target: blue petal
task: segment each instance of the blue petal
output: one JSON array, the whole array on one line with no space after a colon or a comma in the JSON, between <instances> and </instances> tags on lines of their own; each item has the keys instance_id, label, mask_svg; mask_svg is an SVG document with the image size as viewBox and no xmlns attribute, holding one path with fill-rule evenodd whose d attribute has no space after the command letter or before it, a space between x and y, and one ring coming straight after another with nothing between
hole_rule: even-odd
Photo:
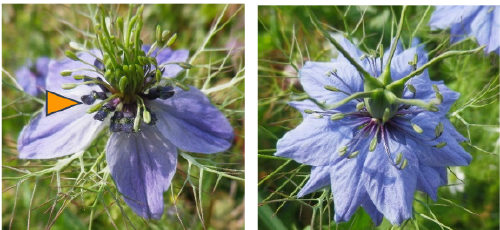
<instances>
[{"instance_id":1,"label":"blue petal","mask_svg":"<svg viewBox=\"0 0 500 230\"><path fill-rule=\"evenodd\" d=\"M167 64L163 73L163 77L172 78L177 76L183 69L176 64L168 64L166 63L182 62L186 62L189 56L189 50L173 50L169 48L163 49L158 55L157 53L159 49L158 48L150 54L153 58L155 55L157 60L158 65ZM142 49L147 53L151 46L149 45L143 45Z\"/></svg>"},{"instance_id":2,"label":"blue petal","mask_svg":"<svg viewBox=\"0 0 500 230\"><path fill-rule=\"evenodd\" d=\"M460 24L464 19L466 20L478 10L480 6L436 6L436 10L432 14L429 24L432 30L449 28L453 24Z\"/></svg>"},{"instance_id":3,"label":"blue petal","mask_svg":"<svg viewBox=\"0 0 500 230\"><path fill-rule=\"evenodd\" d=\"M297 196L299 198L316 191L324 187L326 187L330 185L330 166L313 166L311 172L310 177L308 181L302 188L299 192Z\"/></svg>"},{"instance_id":4,"label":"blue petal","mask_svg":"<svg viewBox=\"0 0 500 230\"><path fill-rule=\"evenodd\" d=\"M447 174L446 167L433 167L422 165L420 165L420 169L418 173L417 189L426 193L435 201L437 201L437 191L438 187L443 186L447 184Z\"/></svg>"},{"instance_id":5,"label":"blue petal","mask_svg":"<svg viewBox=\"0 0 500 230\"><path fill-rule=\"evenodd\" d=\"M177 160L177 148L159 132L156 127L147 125L143 123L140 131L136 134L129 134L122 132L112 134L106 146L106 156L108 165L118 190L123 196L124 200L131 209L141 217L148 218L160 219L163 213L163 194L169 187L176 170Z\"/></svg>"},{"instance_id":6,"label":"blue petal","mask_svg":"<svg viewBox=\"0 0 500 230\"><path fill-rule=\"evenodd\" d=\"M47 75L49 62L52 61L46 57L41 57L36 60L34 67L29 60L26 65L17 70L15 74L18 84L22 87L24 91L31 95L36 96L39 94L44 92L46 84L45 85ZM30 71L32 66L36 71Z\"/></svg>"},{"instance_id":7,"label":"blue petal","mask_svg":"<svg viewBox=\"0 0 500 230\"><path fill-rule=\"evenodd\" d=\"M480 45L488 45L489 43L491 30L492 28L491 22L494 17L492 13L488 13L489 9L489 7L482 7L476 12L475 17L471 20L470 25L470 31L471 31L470 35L474 36L479 44Z\"/></svg>"},{"instance_id":8,"label":"blue petal","mask_svg":"<svg viewBox=\"0 0 500 230\"><path fill-rule=\"evenodd\" d=\"M412 149L389 140L389 145L392 160L396 158L397 153L403 153L404 158L408 160L408 164L406 168L401 171L389 163L388 158L383 145L379 144L373 153L368 154L365 162L361 179L363 181L370 198L381 213L393 224L401 225L404 220L411 218L412 214L412 204L417 181L419 166L419 162Z\"/></svg>"},{"instance_id":9,"label":"blue petal","mask_svg":"<svg viewBox=\"0 0 500 230\"><path fill-rule=\"evenodd\" d=\"M61 85L65 83L82 83L82 80L75 80L72 76L79 75L84 75L95 78L98 77L102 77L101 75L93 71L83 70L74 71L70 76L64 77L59 73L65 70L90 69L91 67L79 61L75 61L68 58L65 58L59 61L52 61L49 65L48 73L47 78L47 90L55 92L60 93L65 96L69 92L75 91L73 90L65 90L61 88ZM81 90L81 94L80 94L75 98L71 98L80 101L80 97L85 94L89 94L93 90L98 90L100 91L98 86L80 85L75 89ZM86 52L82 52L77 54L78 58L88 63L93 64L96 59L94 56ZM98 57L102 56L98 50L91 50L91 52Z\"/></svg>"},{"instance_id":10,"label":"blue petal","mask_svg":"<svg viewBox=\"0 0 500 230\"><path fill-rule=\"evenodd\" d=\"M83 104L53 114L49 116L45 116L45 107L23 130L18 139L18 144L19 158L24 159L50 159L72 154L86 149L102 130L103 128L102 122L93 119L93 114L87 114L86 111L92 106Z\"/></svg>"},{"instance_id":11,"label":"blue petal","mask_svg":"<svg viewBox=\"0 0 500 230\"><path fill-rule=\"evenodd\" d=\"M351 127L339 122L332 122L328 117L320 118L315 118L311 116L307 116L301 124L291 131L287 132L277 143L277 151L274 156L284 157L292 159L300 163L315 166L320 166L330 164L328 159L337 157L336 151L344 142L352 137Z\"/></svg>"},{"instance_id":12,"label":"blue petal","mask_svg":"<svg viewBox=\"0 0 500 230\"><path fill-rule=\"evenodd\" d=\"M364 169L363 168L366 163L368 156L376 153L369 153L368 147L370 142L369 138L365 138L355 149L349 149L347 154L356 151L360 151L359 155L351 159L345 158L340 158L334 163L332 163L330 174L335 210L335 219L336 223L349 221L350 219L357 209L367 197L367 193L364 184L368 182L362 176Z\"/></svg>"},{"instance_id":13,"label":"blue petal","mask_svg":"<svg viewBox=\"0 0 500 230\"><path fill-rule=\"evenodd\" d=\"M382 223L383 219L383 214L379 211L378 210L374 204L367 195L364 201L363 201L361 205L364 209L370 216L375 225L375 226L379 226Z\"/></svg>"},{"instance_id":14,"label":"blue petal","mask_svg":"<svg viewBox=\"0 0 500 230\"><path fill-rule=\"evenodd\" d=\"M499 51L500 43L500 6L495 6L494 11L489 13L494 15L492 17L491 28L491 32L489 40L489 43L486 52L495 52L500 55Z\"/></svg>"},{"instance_id":15,"label":"blue petal","mask_svg":"<svg viewBox=\"0 0 500 230\"><path fill-rule=\"evenodd\" d=\"M428 62L427 53L424 51L422 45L417 47L413 47L409 49L403 51L397 55L394 56L391 62L391 78L395 81L400 79L408 75L413 71L413 67L407 63L410 61L413 61L416 53L418 57L417 68L419 68L423 65ZM427 69L421 75L427 75Z\"/></svg>"},{"instance_id":16,"label":"blue petal","mask_svg":"<svg viewBox=\"0 0 500 230\"><path fill-rule=\"evenodd\" d=\"M413 151L417 153L418 159L420 163L429 166L457 166L468 165L472 159L471 155L464 150L458 143L454 132L449 132L452 128L449 123L443 123L445 132L437 139L435 137L435 128L442 119L441 116L432 112L422 112L413 118L410 122L402 120L394 120L399 124L398 127L402 128L407 135L411 135L415 138L407 138L407 145L414 149ZM423 133L418 133L413 130L411 123L418 125L423 131ZM441 142L445 142L448 144L441 148L432 147ZM418 141L414 140L416 137Z\"/></svg>"},{"instance_id":17,"label":"blue petal","mask_svg":"<svg viewBox=\"0 0 500 230\"><path fill-rule=\"evenodd\" d=\"M300 81L306 92L313 98L320 102L325 102L328 104L332 104L349 96L341 92L333 92L324 88L326 85L333 86L348 93L353 93L363 91L363 84L361 76L352 65L343 63L335 63L307 62L299 72ZM326 77L326 72L336 69L338 77L332 76ZM341 107L355 109L356 103L354 100L351 102Z\"/></svg>"},{"instance_id":18,"label":"blue petal","mask_svg":"<svg viewBox=\"0 0 500 230\"><path fill-rule=\"evenodd\" d=\"M173 97L166 100L157 99L152 101L146 101L146 105L157 115L158 121L156 125L162 134L181 150L189 152L206 153L213 153L225 151L230 147L234 137L233 129L227 119L210 101L203 93L194 87L190 87L190 91L185 91L177 88Z\"/></svg>"},{"instance_id":19,"label":"blue petal","mask_svg":"<svg viewBox=\"0 0 500 230\"><path fill-rule=\"evenodd\" d=\"M350 55L355 61L361 65L361 67L373 75L377 75L371 70L368 60L366 58L362 60L361 61L361 57L365 54L360 50L346 38L342 37L339 42L339 43ZM339 53L339 55L337 58L337 62L342 62L349 65L353 65L347 60L342 53Z\"/></svg>"}]
</instances>

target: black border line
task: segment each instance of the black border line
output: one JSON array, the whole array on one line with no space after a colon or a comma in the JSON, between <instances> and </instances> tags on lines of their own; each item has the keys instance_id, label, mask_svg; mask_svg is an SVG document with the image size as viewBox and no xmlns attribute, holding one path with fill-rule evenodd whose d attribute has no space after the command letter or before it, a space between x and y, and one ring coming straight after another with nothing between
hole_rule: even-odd
<instances>
[{"instance_id":1,"label":"black border line","mask_svg":"<svg viewBox=\"0 0 500 230\"><path fill-rule=\"evenodd\" d=\"M66 110L67 109L71 108L77 105L83 104L83 103L66 97L51 91L47 90L46 91L46 106L45 113L46 111L46 116L49 116L55 113ZM72 105L70 106L60 110L53 112L49 114L48 111L48 94L51 93L58 96L69 100L78 103L74 105Z\"/></svg>"}]
</instances>

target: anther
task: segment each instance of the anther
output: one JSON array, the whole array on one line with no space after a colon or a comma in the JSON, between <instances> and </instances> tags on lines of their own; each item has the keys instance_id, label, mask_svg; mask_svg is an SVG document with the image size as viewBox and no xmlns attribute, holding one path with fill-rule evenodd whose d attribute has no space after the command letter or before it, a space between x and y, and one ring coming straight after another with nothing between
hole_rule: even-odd
<instances>
[{"instance_id":1,"label":"anther","mask_svg":"<svg viewBox=\"0 0 500 230\"><path fill-rule=\"evenodd\" d=\"M403 155L402 153L398 153L398 155L397 155L395 164L398 165L400 164L402 159Z\"/></svg>"},{"instance_id":2,"label":"anther","mask_svg":"<svg viewBox=\"0 0 500 230\"><path fill-rule=\"evenodd\" d=\"M414 131L420 134L424 132L423 131L421 127L416 124L412 124L414 123L411 124L413 129L414 129Z\"/></svg>"},{"instance_id":3,"label":"anther","mask_svg":"<svg viewBox=\"0 0 500 230\"><path fill-rule=\"evenodd\" d=\"M374 151L377 145L378 139L377 141L377 137L375 134L375 137L371 140L369 148L369 151L372 152Z\"/></svg>"},{"instance_id":4,"label":"anther","mask_svg":"<svg viewBox=\"0 0 500 230\"><path fill-rule=\"evenodd\" d=\"M344 156L347 152L347 148L348 148L347 146L343 146L338 149L338 153L340 157Z\"/></svg>"},{"instance_id":5,"label":"anther","mask_svg":"<svg viewBox=\"0 0 500 230\"><path fill-rule=\"evenodd\" d=\"M359 111L364 108L365 105L364 102L360 102L356 105L356 109Z\"/></svg>"},{"instance_id":6,"label":"anther","mask_svg":"<svg viewBox=\"0 0 500 230\"><path fill-rule=\"evenodd\" d=\"M326 85L323 87L327 90L335 92L339 92L339 89L331 85Z\"/></svg>"},{"instance_id":7,"label":"anther","mask_svg":"<svg viewBox=\"0 0 500 230\"><path fill-rule=\"evenodd\" d=\"M306 109L305 108L304 113L309 114L313 114L314 112L314 111L310 109Z\"/></svg>"},{"instance_id":8,"label":"anther","mask_svg":"<svg viewBox=\"0 0 500 230\"><path fill-rule=\"evenodd\" d=\"M445 142L441 142L432 147L435 147L439 149L444 147L448 144Z\"/></svg>"},{"instance_id":9,"label":"anther","mask_svg":"<svg viewBox=\"0 0 500 230\"><path fill-rule=\"evenodd\" d=\"M408 163L408 160L406 159L404 159L401 166L401 170L402 170L407 167Z\"/></svg>"},{"instance_id":10,"label":"anther","mask_svg":"<svg viewBox=\"0 0 500 230\"><path fill-rule=\"evenodd\" d=\"M440 137L444 131L444 128L443 123L439 122L437 126L435 128L435 132L436 138Z\"/></svg>"},{"instance_id":11,"label":"anther","mask_svg":"<svg viewBox=\"0 0 500 230\"><path fill-rule=\"evenodd\" d=\"M351 152L353 153L349 154L348 159L351 159L355 157L359 154L359 151L354 151L356 152Z\"/></svg>"},{"instance_id":12,"label":"anther","mask_svg":"<svg viewBox=\"0 0 500 230\"><path fill-rule=\"evenodd\" d=\"M330 116L330 118L331 121L334 121L343 119L345 116L345 114L341 113L337 113Z\"/></svg>"}]
</instances>

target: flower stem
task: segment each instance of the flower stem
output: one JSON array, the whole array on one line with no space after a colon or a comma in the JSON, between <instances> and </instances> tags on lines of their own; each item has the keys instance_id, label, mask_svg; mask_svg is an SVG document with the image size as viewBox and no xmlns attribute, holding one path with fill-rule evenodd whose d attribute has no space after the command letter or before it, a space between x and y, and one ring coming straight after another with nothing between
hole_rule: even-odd
<instances>
[{"instance_id":1,"label":"flower stem","mask_svg":"<svg viewBox=\"0 0 500 230\"><path fill-rule=\"evenodd\" d=\"M392 46L391 47L390 53L386 64L385 69L380 77L383 84L386 85L390 83L392 79L390 74L390 70L391 62L395 52L401 33L404 22L405 15L407 7L408 6L403 6L403 10L402 11L399 25L397 30L395 39Z\"/></svg>"}]
</instances>

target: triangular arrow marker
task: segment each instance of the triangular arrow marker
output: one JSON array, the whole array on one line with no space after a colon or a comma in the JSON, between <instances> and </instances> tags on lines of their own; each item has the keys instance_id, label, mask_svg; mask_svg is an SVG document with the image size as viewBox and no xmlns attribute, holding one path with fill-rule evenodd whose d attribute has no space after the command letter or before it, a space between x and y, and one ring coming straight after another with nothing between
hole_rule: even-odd
<instances>
[{"instance_id":1,"label":"triangular arrow marker","mask_svg":"<svg viewBox=\"0 0 500 230\"><path fill-rule=\"evenodd\" d=\"M63 96L53 92L47 90L46 93L46 116L48 116L60 111L70 108L77 105L81 104L83 103Z\"/></svg>"}]
</instances>

